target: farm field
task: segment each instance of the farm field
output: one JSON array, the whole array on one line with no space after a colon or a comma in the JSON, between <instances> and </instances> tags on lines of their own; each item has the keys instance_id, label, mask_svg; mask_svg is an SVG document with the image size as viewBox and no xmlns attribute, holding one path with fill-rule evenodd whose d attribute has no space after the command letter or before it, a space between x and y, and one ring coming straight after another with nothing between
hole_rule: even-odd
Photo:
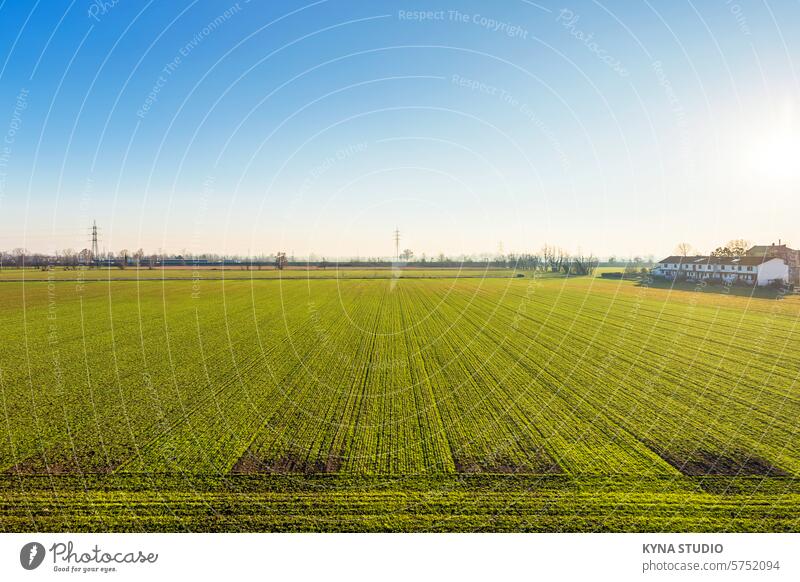
<instances>
[{"instance_id":1,"label":"farm field","mask_svg":"<svg viewBox=\"0 0 800 582\"><path fill-rule=\"evenodd\" d=\"M797 531L800 521L800 389L800 297L772 300L705 291L670 290L595 278L462 277L245 280L61 281L0 284L0 406L0 530L235 531Z\"/></svg>"}]
</instances>

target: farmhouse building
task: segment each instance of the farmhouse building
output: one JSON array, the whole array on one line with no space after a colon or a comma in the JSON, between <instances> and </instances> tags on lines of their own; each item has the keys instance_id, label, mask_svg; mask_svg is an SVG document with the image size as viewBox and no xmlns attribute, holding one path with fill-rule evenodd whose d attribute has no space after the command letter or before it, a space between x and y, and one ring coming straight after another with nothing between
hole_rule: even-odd
<instances>
[{"instance_id":1,"label":"farmhouse building","mask_svg":"<svg viewBox=\"0 0 800 582\"><path fill-rule=\"evenodd\" d=\"M786 244L781 244L779 240L778 244L754 246L745 253L749 257L761 257L778 258L783 259L787 265L789 270L787 282L796 286L800 285L800 251L789 248Z\"/></svg>"},{"instance_id":2,"label":"farmhouse building","mask_svg":"<svg viewBox=\"0 0 800 582\"><path fill-rule=\"evenodd\" d=\"M671 280L714 281L722 283L761 286L789 282L789 267L783 258L764 256L748 256L737 257L691 256L692 257L671 256L659 261L651 273L655 276L663 277Z\"/></svg>"}]
</instances>

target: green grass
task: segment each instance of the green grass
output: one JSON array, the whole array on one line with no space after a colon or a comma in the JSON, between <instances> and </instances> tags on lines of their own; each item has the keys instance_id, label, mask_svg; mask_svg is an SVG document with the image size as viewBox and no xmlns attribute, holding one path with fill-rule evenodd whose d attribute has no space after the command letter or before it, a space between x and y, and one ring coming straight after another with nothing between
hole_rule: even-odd
<instances>
[{"instance_id":1,"label":"green grass","mask_svg":"<svg viewBox=\"0 0 800 582\"><path fill-rule=\"evenodd\" d=\"M468 531L786 531L797 530L800 396L798 389L800 297L778 300L655 288L593 278L486 278L440 277L294 279L271 281L227 280L223 280L2 283L0 287L0 411L0 530L257 530Z\"/></svg>"},{"instance_id":2,"label":"green grass","mask_svg":"<svg viewBox=\"0 0 800 582\"><path fill-rule=\"evenodd\" d=\"M203 477L193 475L85 476L7 478L0 480L0 510L6 530L14 531L266 531L435 531L439 532L528 531L536 532L677 531L696 532L725 531L796 532L800 490L797 481L777 478L766 481L754 478L708 478L696 480L632 480L628 479L477 475L453 477L347 478L332 475Z\"/></svg>"}]
</instances>

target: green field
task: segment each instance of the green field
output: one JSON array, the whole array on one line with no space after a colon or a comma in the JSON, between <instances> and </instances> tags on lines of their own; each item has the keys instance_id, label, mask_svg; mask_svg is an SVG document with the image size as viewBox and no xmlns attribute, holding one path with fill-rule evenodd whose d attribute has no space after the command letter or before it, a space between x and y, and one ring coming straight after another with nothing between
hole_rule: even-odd
<instances>
[{"instance_id":1,"label":"green field","mask_svg":"<svg viewBox=\"0 0 800 582\"><path fill-rule=\"evenodd\" d=\"M0 530L239 531L797 531L800 524L800 388L800 298L748 298L719 292L653 288L633 282L580 278L512 277L508 271L484 278L423 271L423 277L390 276L312 278L298 270L296 277L265 280L216 279L101 281L48 280L0 283L0 385L3 428L0 435Z\"/></svg>"}]
</instances>

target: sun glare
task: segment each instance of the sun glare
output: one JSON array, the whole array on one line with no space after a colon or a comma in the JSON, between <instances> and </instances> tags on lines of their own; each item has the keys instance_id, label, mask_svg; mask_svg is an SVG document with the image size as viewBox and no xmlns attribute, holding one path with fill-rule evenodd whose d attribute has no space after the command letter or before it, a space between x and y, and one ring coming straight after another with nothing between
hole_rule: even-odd
<instances>
[{"instance_id":1,"label":"sun glare","mask_svg":"<svg viewBox=\"0 0 800 582\"><path fill-rule=\"evenodd\" d=\"M800 135L794 132L783 129L774 132L756 142L752 157L753 170L767 178L778 180L788 180L800 177Z\"/></svg>"}]
</instances>

